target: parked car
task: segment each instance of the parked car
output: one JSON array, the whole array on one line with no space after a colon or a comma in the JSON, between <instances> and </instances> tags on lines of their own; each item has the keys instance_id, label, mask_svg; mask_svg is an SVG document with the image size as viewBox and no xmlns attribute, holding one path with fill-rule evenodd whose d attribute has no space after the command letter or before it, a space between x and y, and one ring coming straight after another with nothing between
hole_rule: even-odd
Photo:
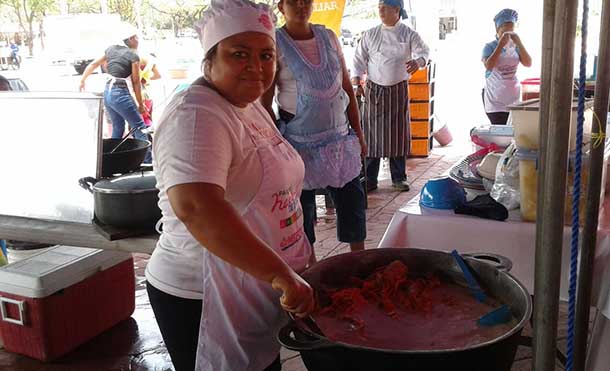
<instances>
[{"instance_id":1,"label":"parked car","mask_svg":"<svg viewBox=\"0 0 610 371\"><path fill-rule=\"evenodd\" d=\"M29 91L28 87L22 79L18 78L7 78L11 87L12 92L13 91Z\"/></svg>"},{"instance_id":2,"label":"parked car","mask_svg":"<svg viewBox=\"0 0 610 371\"><path fill-rule=\"evenodd\" d=\"M340 40L342 44L342 45L346 45L355 46L355 40L351 32L352 31L350 31L346 29L342 29L341 31Z\"/></svg>"}]
</instances>

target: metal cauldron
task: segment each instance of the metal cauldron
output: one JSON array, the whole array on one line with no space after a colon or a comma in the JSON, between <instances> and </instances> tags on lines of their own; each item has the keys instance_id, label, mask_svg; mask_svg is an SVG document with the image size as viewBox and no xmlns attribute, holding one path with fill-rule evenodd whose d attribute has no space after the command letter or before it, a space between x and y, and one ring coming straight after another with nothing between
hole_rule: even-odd
<instances>
[{"instance_id":1,"label":"metal cauldron","mask_svg":"<svg viewBox=\"0 0 610 371\"><path fill-rule=\"evenodd\" d=\"M517 320L517 324L506 333L486 342L462 348L435 350L392 350L357 346L345 343L335 342L321 335L310 322L294 319L279 331L278 338L281 344L290 349L300 352L303 360L309 371L327 370L340 371L371 371L413 371L428 370L509 371L513 363L522 329L529 320L532 312L531 298L525 287L506 271L510 268L510 264L492 264L488 261L465 255L465 259L479 283L488 295L509 306L513 315ZM320 302L324 303L328 299L323 296L325 291L330 288L348 287L350 277L365 278L378 268L397 260L404 262L409 268L409 275L420 276L432 272L444 281L453 282L467 287L461 271L451 254L445 252L410 248L384 248L337 255L319 262L302 273L303 278L318 292ZM505 257L491 256L491 260L508 261Z\"/></svg>"},{"instance_id":2,"label":"metal cauldron","mask_svg":"<svg viewBox=\"0 0 610 371\"><path fill-rule=\"evenodd\" d=\"M161 211L158 206L159 196L159 191L156 187L156 179L153 171L142 171L111 178L99 180L90 177L80 178L79 185L93 194L94 198L94 212L96 217L101 223L117 227L128 228L149 228L154 227L156 223L161 217Z\"/></svg>"},{"instance_id":3,"label":"metal cauldron","mask_svg":"<svg viewBox=\"0 0 610 371\"><path fill-rule=\"evenodd\" d=\"M101 173L101 177L109 177L115 174L124 174L139 169L143 160L144 160L151 144L149 141L128 138L117 148L116 147L124 140L120 138L114 139L108 138L103 140L102 168ZM116 148L115 152L110 152Z\"/></svg>"}]
</instances>

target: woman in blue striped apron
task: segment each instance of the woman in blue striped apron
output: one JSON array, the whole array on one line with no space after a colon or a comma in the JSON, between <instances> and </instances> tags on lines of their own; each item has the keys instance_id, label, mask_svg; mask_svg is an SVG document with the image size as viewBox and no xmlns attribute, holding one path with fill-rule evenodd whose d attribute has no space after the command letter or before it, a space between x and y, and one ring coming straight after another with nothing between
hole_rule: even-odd
<instances>
[{"instance_id":1,"label":"woman in blue striped apron","mask_svg":"<svg viewBox=\"0 0 610 371\"><path fill-rule=\"evenodd\" d=\"M365 194L359 179L361 168L361 158L366 152L366 145L360 123L357 104L337 36L330 30L321 25L314 25L309 23L313 8L313 0L280 0L278 6L286 21L285 26L277 30L276 39L278 50L278 70L275 83L263 98L263 104L275 120L275 114L271 108L276 89L279 109L279 128L285 137L299 153L305 165L305 178L300 200L302 205L305 231L312 246L315 241L314 227L316 216L315 189L327 189L335 205L337 214L337 236L339 241L349 243L352 251L364 249L364 241L366 237Z\"/></svg>"}]
</instances>

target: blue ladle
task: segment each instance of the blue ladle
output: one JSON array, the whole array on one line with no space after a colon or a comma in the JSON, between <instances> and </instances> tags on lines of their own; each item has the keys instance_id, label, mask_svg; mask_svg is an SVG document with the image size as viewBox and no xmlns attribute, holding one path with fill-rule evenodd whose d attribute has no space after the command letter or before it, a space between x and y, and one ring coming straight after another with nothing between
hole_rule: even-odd
<instances>
[{"instance_id":1,"label":"blue ladle","mask_svg":"<svg viewBox=\"0 0 610 371\"><path fill-rule=\"evenodd\" d=\"M476 300L482 303L486 302L487 296L482 289L474 277L463 259L457 251L458 250L453 250L451 254L458 264L472 293ZM477 321L477 325L487 327L502 324L510 321L512 315L509 307L505 304L480 317Z\"/></svg>"}]
</instances>

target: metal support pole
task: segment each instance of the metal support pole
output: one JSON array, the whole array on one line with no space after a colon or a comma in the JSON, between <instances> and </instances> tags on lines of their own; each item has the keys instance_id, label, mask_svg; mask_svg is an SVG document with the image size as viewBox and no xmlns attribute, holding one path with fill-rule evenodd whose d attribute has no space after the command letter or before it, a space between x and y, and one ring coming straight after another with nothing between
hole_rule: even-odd
<instances>
[{"instance_id":1,"label":"metal support pole","mask_svg":"<svg viewBox=\"0 0 610 371\"><path fill-rule=\"evenodd\" d=\"M603 186L601 182L603 169L604 141L603 136L597 143L594 139L591 148L591 154L589 176L587 191L585 222L582 233L582 245L580 254L578 283L577 290L576 324L574 346L574 370L585 370L585 365L591 302L591 292L593 275L599 212L599 195ZM610 0L604 0L602 8L598 60L598 71L596 81L594 101L594 111L597 119L594 118L592 133L595 138L605 133L608 110L610 89Z\"/></svg>"},{"instance_id":2,"label":"metal support pole","mask_svg":"<svg viewBox=\"0 0 610 371\"><path fill-rule=\"evenodd\" d=\"M539 119L539 148L538 153L539 159L539 163L545 163L545 153L547 145L549 110L550 103L551 85L553 42L555 15L555 0L544 0L543 9L542 52L540 77L541 75ZM542 223L536 223L536 246L540 246L540 239L542 235ZM543 169L539 169L538 176L538 184L544 184L545 180L545 175ZM537 192L537 200L542 200L544 193L543 187L538 187ZM544 210L542 202L538 202L537 207L537 215L542 215Z\"/></svg>"},{"instance_id":3,"label":"metal support pole","mask_svg":"<svg viewBox=\"0 0 610 371\"><path fill-rule=\"evenodd\" d=\"M540 135L548 135L544 161L540 163L544 176L544 183L538 182L538 194L543 197L537 200L542 203L542 214L537 214L537 223L541 224L540 230L541 236L537 238L535 269L535 287L533 359L533 371L555 371L556 340L563 236L563 224L566 184L567 165L572 99L572 84L575 34L578 4L578 0L556 0L552 70L548 128L547 132Z\"/></svg>"}]
</instances>

